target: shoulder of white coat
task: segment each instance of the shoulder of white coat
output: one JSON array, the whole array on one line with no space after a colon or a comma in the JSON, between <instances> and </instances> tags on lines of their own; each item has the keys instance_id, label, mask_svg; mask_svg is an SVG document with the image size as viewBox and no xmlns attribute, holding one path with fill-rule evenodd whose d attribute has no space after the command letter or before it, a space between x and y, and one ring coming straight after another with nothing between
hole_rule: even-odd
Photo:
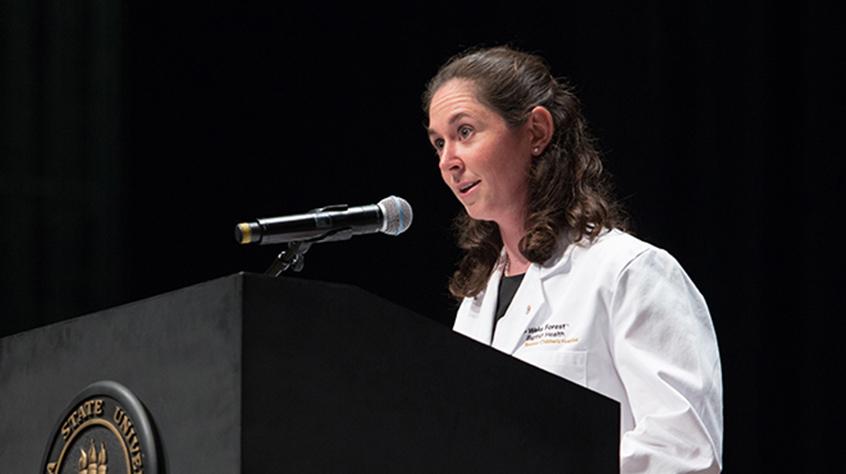
<instances>
[{"instance_id":1,"label":"shoulder of white coat","mask_svg":"<svg viewBox=\"0 0 846 474\"><path fill-rule=\"evenodd\" d=\"M585 239L573 245L572 256L575 265L584 264L596 268L602 268L613 273L619 273L641 255L651 251L665 254L669 256L666 252L625 232L615 229L603 232L591 242Z\"/></svg>"},{"instance_id":2,"label":"shoulder of white coat","mask_svg":"<svg viewBox=\"0 0 846 474\"><path fill-rule=\"evenodd\" d=\"M465 326L467 323L466 319L468 318L470 312L470 308L475 302L475 298L469 297L465 297L461 302L457 311L453 326L453 330L462 333L466 333Z\"/></svg>"},{"instance_id":3,"label":"shoulder of white coat","mask_svg":"<svg viewBox=\"0 0 846 474\"><path fill-rule=\"evenodd\" d=\"M481 292L474 296L470 297L464 297L459 306L457 312L457 316L454 324L453 329L457 330L464 319L476 317L481 309L481 305L485 295L486 290L483 289Z\"/></svg>"},{"instance_id":4,"label":"shoulder of white coat","mask_svg":"<svg viewBox=\"0 0 846 474\"><path fill-rule=\"evenodd\" d=\"M636 274L639 282L643 285L659 285L663 288L673 287L685 293L693 294L697 299L702 299L701 294L676 258L665 250L643 241L629 234L618 230L607 232L606 238L597 241L594 246L597 252L613 262L609 267L620 278L627 274Z\"/></svg>"}]
</instances>

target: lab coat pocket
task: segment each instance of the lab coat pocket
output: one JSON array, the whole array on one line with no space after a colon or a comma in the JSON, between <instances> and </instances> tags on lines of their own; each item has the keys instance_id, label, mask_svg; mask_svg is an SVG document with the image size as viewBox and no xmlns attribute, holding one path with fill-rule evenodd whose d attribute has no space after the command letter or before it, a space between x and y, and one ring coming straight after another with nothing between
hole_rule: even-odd
<instances>
[{"instance_id":1,"label":"lab coat pocket","mask_svg":"<svg viewBox=\"0 0 846 474\"><path fill-rule=\"evenodd\" d=\"M518 359L564 378L580 385L586 386L587 358L587 350L550 351L524 350L514 354Z\"/></svg>"}]
</instances>

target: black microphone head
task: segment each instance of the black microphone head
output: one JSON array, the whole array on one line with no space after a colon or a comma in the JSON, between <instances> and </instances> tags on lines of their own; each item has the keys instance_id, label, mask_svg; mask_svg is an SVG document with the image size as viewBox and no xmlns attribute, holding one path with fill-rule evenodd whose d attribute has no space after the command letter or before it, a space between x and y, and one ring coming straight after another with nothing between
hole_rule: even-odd
<instances>
[{"instance_id":1,"label":"black microphone head","mask_svg":"<svg viewBox=\"0 0 846 474\"><path fill-rule=\"evenodd\" d=\"M391 235L397 235L405 231L410 227L413 216L411 206L405 199L394 196L390 196L378 202L378 206L381 210L383 215L383 222L381 232Z\"/></svg>"}]
</instances>

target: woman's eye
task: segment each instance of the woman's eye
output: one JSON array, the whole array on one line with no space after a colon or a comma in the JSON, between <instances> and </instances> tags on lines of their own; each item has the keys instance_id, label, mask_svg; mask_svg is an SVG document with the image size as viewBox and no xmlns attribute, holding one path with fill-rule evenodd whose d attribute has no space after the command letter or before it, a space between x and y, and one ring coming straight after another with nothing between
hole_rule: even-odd
<instances>
[{"instance_id":1,"label":"woman's eye","mask_svg":"<svg viewBox=\"0 0 846 474\"><path fill-rule=\"evenodd\" d=\"M433 145L436 150L439 150L443 148L444 144L444 140L440 138L433 141Z\"/></svg>"},{"instance_id":2,"label":"woman's eye","mask_svg":"<svg viewBox=\"0 0 846 474\"><path fill-rule=\"evenodd\" d=\"M463 126L458 129L459 137L460 135L463 139L469 136L472 131L471 127L467 126Z\"/></svg>"}]
</instances>

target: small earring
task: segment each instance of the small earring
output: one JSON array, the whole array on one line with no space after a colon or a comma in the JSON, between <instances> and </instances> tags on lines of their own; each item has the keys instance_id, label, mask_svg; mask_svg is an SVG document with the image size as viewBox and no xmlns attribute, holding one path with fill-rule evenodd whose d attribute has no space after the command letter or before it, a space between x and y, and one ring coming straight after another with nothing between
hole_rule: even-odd
<instances>
[{"instance_id":1,"label":"small earring","mask_svg":"<svg viewBox=\"0 0 846 474\"><path fill-rule=\"evenodd\" d=\"M536 155L540 154L539 153L539 147L534 147L533 149L533 153Z\"/></svg>"}]
</instances>

